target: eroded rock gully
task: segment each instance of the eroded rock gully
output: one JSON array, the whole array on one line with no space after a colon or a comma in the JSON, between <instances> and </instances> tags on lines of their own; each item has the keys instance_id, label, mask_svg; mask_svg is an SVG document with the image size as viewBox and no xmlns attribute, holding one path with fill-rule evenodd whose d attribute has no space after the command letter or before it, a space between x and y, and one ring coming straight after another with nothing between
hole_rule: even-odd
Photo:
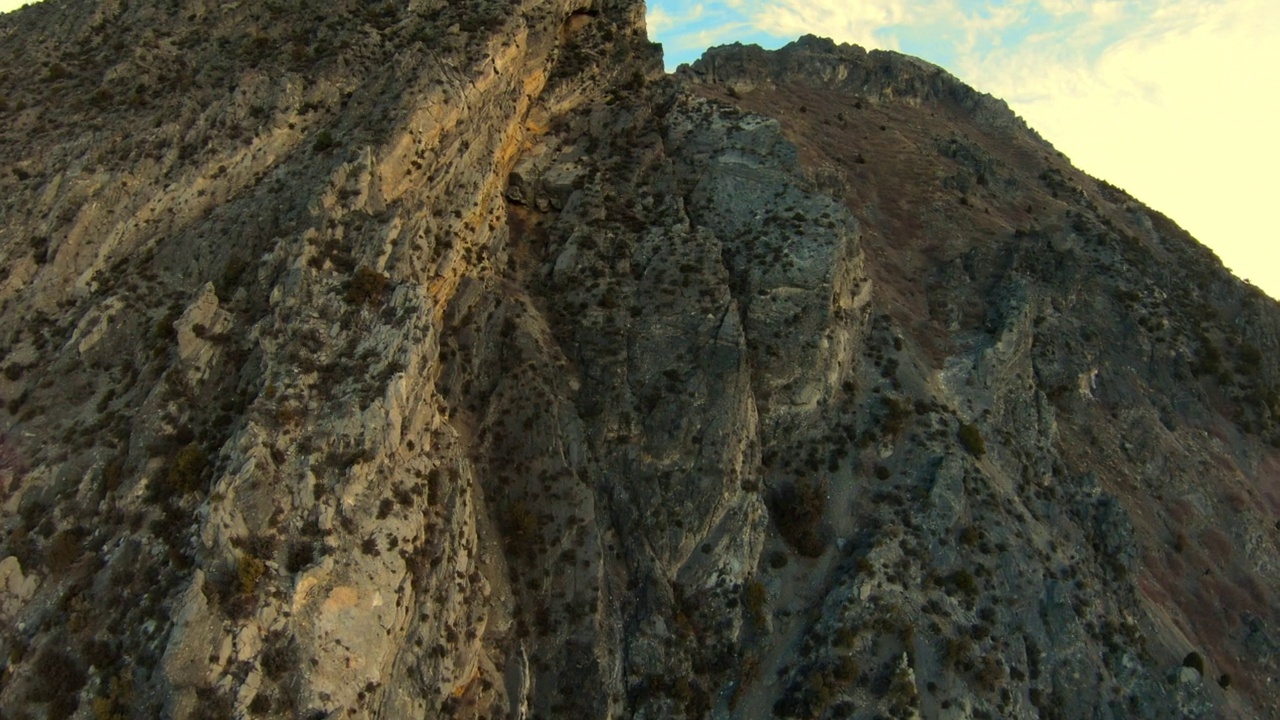
<instances>
[{"instance_id":1,"label":"eroded rock gully","mask_svg":"<svg viewBox=\"0 0 1280 720\"><path fill-rule=\"evenodd\" d=\"M730 45L669 76L644 33L642 4L618 1L207 4L49 1L4 17L2 301L3 541L0 575L4 717L1180 717L1274 717L1275 640L1278 310L1173 224L1116 188L1082 175L1000 103L919 60L806 38L775 52Z\"/></svg>"}]
</instances>

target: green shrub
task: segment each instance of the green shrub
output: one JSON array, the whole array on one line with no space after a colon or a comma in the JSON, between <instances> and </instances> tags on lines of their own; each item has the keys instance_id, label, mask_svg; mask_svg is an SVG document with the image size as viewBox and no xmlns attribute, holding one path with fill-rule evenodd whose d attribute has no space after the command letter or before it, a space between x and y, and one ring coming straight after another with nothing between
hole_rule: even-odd
<instances>
[{"instance_id":1,"label":"green shrub","mask_svg":"<svg viewBox=\"0 0 1280 720\"><path fill-rule=\"evenodd\" d=\"M896 398L886 396L883 401L886 412L883 423L885 433L891 436L896 435L903 431L908 423L914 416L912 407L905 402Z\"/></svg>"},{"instance_id":2,"label":"green shrub","mask_svg":"<svg viewBox=\"0 0 1280 720\"><path fill-rule=\"evenodd\" d=\"M130 675L126 672L111 678L108 686L104 689L106 693L94 698L92 708L94 720L128 720L131 709L134 705L134 693Z\"/></svg>"},{"instance_id":3,"label":"green shrub","mask_svg":"<svg viewBox=\"0 0 1280 720\"><path fill-rule=\"evenodd\" d=\"M1255 346L1246 342L1240 347L1240 367L1239 369L1242 374L1249 374L1256 373L1263 359L1263 353Z\"/></svg>"},{"instance_id":4,"label":"green shrub","mask_svg":"<svg viewBox=\"0 0 1280 720\"><path fill-rule=\"evenodd\" d=\"M269 693L263 692L259 692L249 704L247 709L251 715L264 715L269 713L272 708L272 701Z\"/></svg>"},{"instance_id":5,"label":"green shrub","mask_svg":"<svg viewBox=\"0 0 1280 720\"><path fill-rule=\"evenodd\" d=\"M971 657L973 650L973 642L969 637L963 635L947 638L942 653L942 661L946 667L954 669L963 669L971 663Z\"/></svg>"},{"instance_id":6,"label":"green shrub","mask_svg":"<svg viewBox=\"0 0 1280 720\"><path fill-rule=\"evenodd\" d=\"M949 575L946 579L946 583L949 593L953 590L971 596L976 596L979 590L975 576L968 569L960 569Z\"/></svg>"},{"instance_id":7,"label":"green shrub","mask_svg":"<svg viewBox=\"0 0 1280 720\"><path fill-rule=\"evenodd\" d=\"M503 508L500 524L509 553L527 559L533 558L542 544L542 523L537 513L523 500L518 500Z\"/></svg>"},{"instance_id":8,"label":"green shrub","mask_svg":"<svg viewBox=\"0 0 1280 720\"><path fill-rule=\"evenodd\" d=\"M757 580L753 580L746 583L744 587L744 601L750 617L753 623L760 627L764 627L767 622L767 616L764 611L767 599L767 594L763 583Z\"/></svg>"},{"instance_id":9,"label":"green shrub","mask_svg":"<svg viewBox=\"0 0 1280 720\"><path fill-rule=\"evenodd\" d=\"M822 522L826 507L826 490L824 481L798 477L794 482L781 487L770 495L770 509L780 534L800 555L812 558L820 556L825 550L827 537L822 526Z\"/></svg>"},{"instance_id":10,"label":"green shrub","mask_svg":"<svg viewBox=\"0 0 1280 720\"><path fill-rule=\"evenodd\" d=\"M1204 659L1198 652L1192 651L1186 655L1181 666L1195 669L1202 677L1205 672Z\"/></svg>"},{"instance_id":11,"label":"green shrub","mask_svg":"<svg viewBox=\"0 0 1280 720\"><path fill-rule=\"evenodd\" d=\"M836 662L833 671L833 675L836 680L843 683L850 683L857 679L861 671L858 661L852 655L846 654L839 657Z\"/></svg>"},{"instance_id":12,"label":"green shrub","mask_svg":"<svg viewBox=\"0 0 1280 720\"><path fill-rule=\"evenodd\" d=\"M176 454L170 464L167 475L168 482L171 487L185 493L194 491L198 489L204 472L208 465L208 456L194 441L181 448Z\"/></svg>"},{"instance_id":13,"label":"green shrub","mask_svg":"<svg viewBox=\"0 0 1280 720\"><path fill-rule=\"evenodd\" d=\"M83 528L73 528L58 532L51 541L46 553L46 565L53 574L61 573L68 569L80 558L82 553L81 542L82 538L85 533Z\"/></svg>"},{"instance_id":14,"label":"green shrub","mask_svg":"<svg viewBox=\"0 0 1280 720\"><path fill-rule=\"evenodd\" d=\"M288 673L296 669L299 665L299 652L295 641L289 636L279 631L274 631L268 635L264 642L264 648L259 661L263 673L269 680L279 681Z\"/></svg>"},{"instance_id":15,"label":"green shrub","mask_svg":"<svg viewBox=\"0 0 1280 720\"><path fill-rule=\"evenodd\" d=\"M327 128L318 133L313 143L313 149L317 152L323 152L337 146L338 144L333 135Z\"/></svg>"},{"instance_id":16,"label":"green shrub","mask_svg":"<svg viewBox=\"0 0 1280 720\"><path fill-rule=\"evenodd\" d=\"M958 439L969 454L978 459L982 458L986 452L985 443L976 425L969 423L962 423L959 428L958 433Z\"/></svg>"},{"instance_id":17,"label":"green shrub","mask_svg":"<svg viewBox=\"0 0 1280 720\"><path fill-rule=\"evenodd\" d=\"M991 656L984 656L979 663L976 678L980 687L989 692L995 691L1005 683L1005 671L999 660Z\"/></svg>"},{"instance_id":18,"label":"green shrub","mask_svg":"<svg viewBox=\"0 0 1280 720\"><path fill-rule=\"evenodd\" d=\"M1199 350L1196 361L1193 367L1193 372L1197 375L1215 375L1221 370L1222 362L1221 354L1210 338L1201 333L1198 338Z\"/></svg>"},{"instance_id":19,"label":"green shrub","mask_svg":"<svg viewBox=\"0 0 1280 720\"><path fill-rule=\"evenodd\" d=\"M385 297L389 282L388 276L366 266L360 266L347 284L346 293L346 299L349 303L358 304L376 305L381 303Z\"/></svg>"},{"instance_id":20,"label":"green shrub","mask_svg":"<svg viewBox=\"0 0 1280 720\"><path fill-rule=\"evenodd\" d=\"M237 580L241 591L247 596L251 596L256 593L257 587L266 570L265 564L262 560L251 555L242 555L237 562Z\"/></svg>"},{"instance_id":21,"label":"green shrub","mask_svg":"<svg viewBox=\"0 0 1280 720\"><path fill-rule=\"evenodd\" d=\"M87 682L89 676L77 660L60 648L46 647L35 660L33 671L33 682L30 688L29 697L32 701L49 703L48 717L70 717L79 706L79 692Z\"/></svg>"}]
</instances>

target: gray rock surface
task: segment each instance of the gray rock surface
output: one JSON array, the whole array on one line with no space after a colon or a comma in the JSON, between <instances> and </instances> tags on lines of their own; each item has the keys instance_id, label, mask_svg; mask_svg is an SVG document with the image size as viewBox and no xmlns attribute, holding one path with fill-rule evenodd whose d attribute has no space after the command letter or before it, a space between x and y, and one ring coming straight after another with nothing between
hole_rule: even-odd
<instances>
[{"instance_id":1,"label":"gray rock surface","mask_svg":"<svg viewBox=\"0 0 1280 720\"><path fill-rule=\"evenodd\" d=\"M634 1L335 3L320 14L301 0L245 4L47 1L2 18L0 209L0 430L0 704L6 717L1154 718L1274 717L1280 494L1280 311L1172 223L1118 189L1080 174L1000 103L917 59L807 37L777 52L730 45L667 77Z\"/></svg>"}]
</instances>

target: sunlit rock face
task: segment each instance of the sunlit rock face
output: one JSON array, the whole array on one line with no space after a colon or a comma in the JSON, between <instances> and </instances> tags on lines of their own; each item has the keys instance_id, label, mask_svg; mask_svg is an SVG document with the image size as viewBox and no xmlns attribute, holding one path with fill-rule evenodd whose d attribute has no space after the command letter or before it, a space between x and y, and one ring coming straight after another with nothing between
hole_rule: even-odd
<instances>
[{"instance_id":1,"label":"sunlit rock face","mask_svg":"<svg viewBox=\"0 0 1280 720\"><path fill-rule=\"evenodd\" d=\"M1077 718L1272 717L1275 706L1280 475L1280 312L1169 220L1114 187L1081 174L999 102L920 60L806 37L776 52L728 45L670 76L644 33L642 3L611 1L240 3L47 1L0 19L0 351L0 708L12 718L603 718L800 717Z\"/></svg>"}]
</instances>

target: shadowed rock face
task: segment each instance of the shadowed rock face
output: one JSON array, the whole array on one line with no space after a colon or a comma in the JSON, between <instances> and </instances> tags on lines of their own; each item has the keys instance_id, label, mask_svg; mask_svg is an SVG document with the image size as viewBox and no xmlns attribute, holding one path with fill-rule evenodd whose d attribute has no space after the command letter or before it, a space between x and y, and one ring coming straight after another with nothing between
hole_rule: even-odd
<instances>
[{"instance_id":1,"label":"shadowed rock face","mask_svg":"<svg viewBox=\"0 0 1280 720\"><path fill-rule=\"evenodd\" d=\"M810 717L1071 718L1272 717L1277 645L1276 513L1280 511L1280 316L1274 302L1229 275L1206 248L1120 190L1082 175L999 102L921 61L807 37L777 52L730 45L667 77L634 2L128 3L48 1L0 20L0 198L0 371L0 619L5 717Z\"/></svg>"}]
</instances>

